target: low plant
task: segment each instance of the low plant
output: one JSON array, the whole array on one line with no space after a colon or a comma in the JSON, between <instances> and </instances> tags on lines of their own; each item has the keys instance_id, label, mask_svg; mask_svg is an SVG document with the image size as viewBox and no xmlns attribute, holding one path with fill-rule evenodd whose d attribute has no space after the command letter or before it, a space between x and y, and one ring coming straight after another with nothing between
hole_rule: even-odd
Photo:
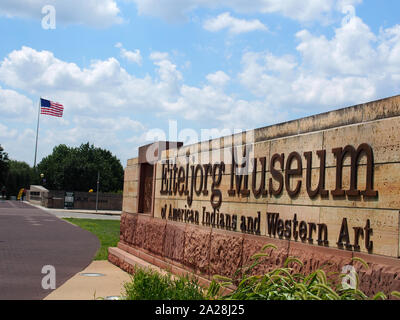
<instances>
[{"instance_id":1,"label":"low plant","mask_svg":"<svg viewBox=\"0 0 400 320\"><path fill-rule=\"evenodd\" d=\"M126 300L203 300L206 298L203 290L196 279L188 276L182 277L174 277L170 274L163 275L154 270L139 268L137 267L131 277L131 281L124 284L124 293L122 294Z\"/></svg>"},{"instance_id":2,"label":"low plant","mask_svg":"<svg viewBox=\"0 0 400 320\"><path fill-rule=\"evenodd\" d=\"M251 257L252 263L244 268L239 268L231 278L220 276L215 276L208 290L208 296L214 299L231 300L350 300L387 299L387 296L382 292L377 293L373 298L368 297L359 287L358 274L354 274L355 286L351 286L345 285L343 281L329 281L325 271L320 268L308 275L296 272L295 269L290 267L294 264L304 265L299 259L292 257L287 258L282 268L277 268L269 272L262 275L251 275L253 269L270 255L264 252L268 248L277 249L274 245L268 244L262 248L262 252L257 253ZM368 264L360 258L354 258L353 262L359 261L366 268L368 268ZM230 289L230 293L222 295L223 289ZM392 292L393 296L400 297L399 292ZM339 280L346 275L337 275Z\"/></svg>"}]
</instances>

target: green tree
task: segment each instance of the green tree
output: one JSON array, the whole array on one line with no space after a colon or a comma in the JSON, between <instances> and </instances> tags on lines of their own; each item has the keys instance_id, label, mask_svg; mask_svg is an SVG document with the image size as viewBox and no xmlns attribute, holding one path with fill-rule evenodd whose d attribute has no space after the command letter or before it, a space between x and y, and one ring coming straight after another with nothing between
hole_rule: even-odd
<instances>
[{"instance_id":1,"label":"green tree","mask_svg":"<svg viewBox=\"0 0 400 320\"><path fill-rule=\"evenodd\" d=\"M14 160L9 160L9 170L7 176L6 183L7 193L10 195L17 196L20 189L23 188L28 188L32 183L34 175L33 169L25 162L18 161Z\"/></svg>"},{"instance_id":2,"label":"green tree","mask_svg":"<svg viewBox=\"0 0 400 320\"><path fill-rule=\"evenodd\" d=\"M8 155L4 150L2 146L0 144L0 189L6 184L6 180L9 169L9 160Z\"/></svg>"},{"instance_id":3,"label":"green tree","mask_svg":"<svg viewBox=\"0 0 400 320\"><path fill-rule=\"evenodd\" d=\"M124 172L120 161L108 150L97 148L87 143L75 148L69 147L63 144L56 146L53 150L52 154L44 158L38 165L38 169L37 174L44 174L46 188L54 190L87 191L91 189L96 190L97 182L97 173L100 172L100 191L105 192L116 192L123 189L123 178Z\"/></svg>"}]
</instances>

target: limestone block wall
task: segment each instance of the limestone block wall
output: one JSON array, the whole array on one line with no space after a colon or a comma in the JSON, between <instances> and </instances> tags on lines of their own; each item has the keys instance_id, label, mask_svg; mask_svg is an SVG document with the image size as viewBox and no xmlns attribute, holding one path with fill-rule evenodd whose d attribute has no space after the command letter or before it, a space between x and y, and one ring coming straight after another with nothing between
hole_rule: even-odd
<instances>
[{"instance_id":1,"label":"limestone block wall","mask_svg":"<svg viewBox=\"0 0 400 320\"><path fill-rule=\"evenodd\" d=\"M138 182L139 178L139 169L138 158L128 160L124 175L124 180L123 201L122 208L123 212L129 213L134 214L132 213L137 213L138 190L139 184Z\"/></svg>"}]
</instances>

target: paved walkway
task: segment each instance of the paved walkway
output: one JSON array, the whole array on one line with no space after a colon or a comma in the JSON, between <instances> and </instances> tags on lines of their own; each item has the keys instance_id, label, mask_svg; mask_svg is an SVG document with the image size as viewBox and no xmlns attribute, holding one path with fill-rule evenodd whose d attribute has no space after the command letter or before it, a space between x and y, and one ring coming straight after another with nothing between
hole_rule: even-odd
<instances>
[{"instance_id":1,"label":"paved walkway","mask_svg":"<svg viewBox=\"0 0 400 320\"><path fill-rule=\"evenodd\" d=\"M55 267L56 273L56 287L60 287L64 282L82 270L90 264L100 245L99 240L91 233L58 218L50 213L32 206L26 203L15 201L6 201L0 200L0 299L44 299L52 290L43 290L42 285L42 279L47 275L42 273L43 266L50 265Z\"/></svg>"},{"instance_id":2,"label":"paved walkway","mask_svg":"<svg viewBox=\"0 0 400 320\"><path fill-rule=\"evenodd\" d=\"M70 279L46 297L45 300L84 300L105 299L113 297L121 297L125 295L124 282L131 282L131 276L123 270L107 261L94 261L84 270L83 270ZM138 267L147 269L148 268L163 274L167 274L167 271L149 263L135 256L128 254L117 248L109 248L112 249L114 254L120 252L129 257L129 263ZM99 273L104 276L92 277L83 276L84 273Z\"/></svg>"},{"instance_id":3,"label":"paved walkway","mask_svg":"<svg viewBox=\"0 0 400 320\"><path fill-rule=\"evenodd\" d=\"M81 271L66 282L46 297L45 300L85 300L104 299L112 297L120 297L124 292L123 286L125 282L129 282L131 278L129 274L107 261L93 261L87 268ZM98 277L88 276L84 276L85 273L97 273L103 275Z\"/></svg>"}]
</instances>

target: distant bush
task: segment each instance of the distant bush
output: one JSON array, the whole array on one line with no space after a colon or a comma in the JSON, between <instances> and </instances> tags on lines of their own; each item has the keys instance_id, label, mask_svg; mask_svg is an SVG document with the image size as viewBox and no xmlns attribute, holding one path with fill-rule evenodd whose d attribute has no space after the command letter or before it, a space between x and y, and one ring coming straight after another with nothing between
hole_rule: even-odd
<instances>
[{"instance_id":1,"label":"distant bush","mask_svg":"<svg viewBox=\"0 0 400 320\"><path fill-rule=\"evenodd\" d=\"M136 268L130 282L126 282L124 285L124 291L123 296L128 300L204 300L205 296L202 289L196 279L187 277L174 277L170 274L162 275L159 272L148 269Z\"/></svg>"}]
</instances>

